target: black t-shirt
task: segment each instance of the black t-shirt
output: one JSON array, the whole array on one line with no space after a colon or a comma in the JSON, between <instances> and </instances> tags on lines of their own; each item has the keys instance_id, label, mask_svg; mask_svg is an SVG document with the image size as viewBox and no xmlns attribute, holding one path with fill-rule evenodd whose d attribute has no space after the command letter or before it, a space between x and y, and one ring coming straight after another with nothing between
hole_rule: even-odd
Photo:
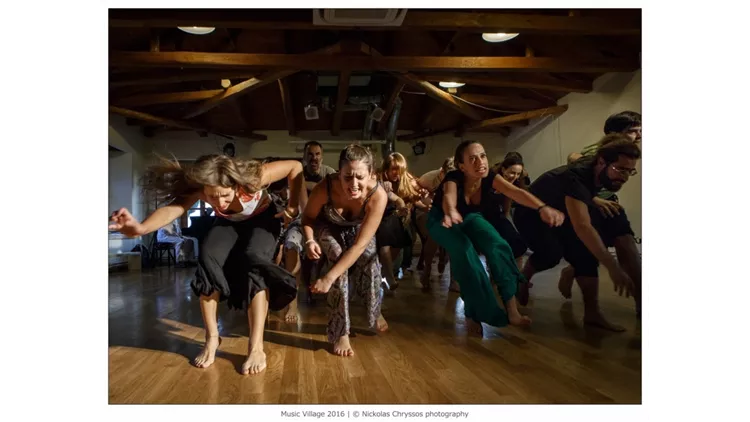
<instances>
[{"instance_id":1,"label":"black t-shirt","mask_svg":"<svg viewBox=\"0 0 750 422\"><path fill-rule=\"evenodd\" d=\"M487 177L481 179L481 197L479 205L471 204L466 203L464 195L464 173L459 170L453 170L447 174L438 189L434 199L434 206L438 206L442 208L442 204L444 193L444 186L446 182L451 181L457 183L457 209L463 217L471 213L480 213L486 208L488 201L492 201L491 195L498 196L493 193L492 183L496 175L494 171L490 170Z\"/></svg>"},{"instance_id":2,"label":"black t-shirt","mask_svg":"<svg viewBox=\"0 0 750 422\"><path fill-rule=\"evenodd\" d=\"M546 204L556 209L566 213L565 197L570 196L589 205L593 205L593 198L601 188L594 186L594 168L595 162L593 157L585 157L572 163L548 171L537 178L529 187L529 191Z\"/></svg>"}]
</instances>

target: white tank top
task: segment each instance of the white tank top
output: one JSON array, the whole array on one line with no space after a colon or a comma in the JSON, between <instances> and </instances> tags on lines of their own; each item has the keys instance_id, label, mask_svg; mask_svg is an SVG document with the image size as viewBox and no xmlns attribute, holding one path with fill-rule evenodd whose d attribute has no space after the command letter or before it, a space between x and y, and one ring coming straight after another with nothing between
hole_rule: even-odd
<instances>
[{"instance_id":1,"label":"white tank top","mask_svg":"<svg viewBox=\"0 0 750 422\"><path fill-rule=\"evenodd\" d=\"M216 208L215 212L217 216L234 222L244 221L265 211L271 203L270 198L265 189L252 194L246 192L243 188L239 188L237 192L238 199L243 208L242 211L231 214L224 214Z\"/></svg>"}]
</instances>

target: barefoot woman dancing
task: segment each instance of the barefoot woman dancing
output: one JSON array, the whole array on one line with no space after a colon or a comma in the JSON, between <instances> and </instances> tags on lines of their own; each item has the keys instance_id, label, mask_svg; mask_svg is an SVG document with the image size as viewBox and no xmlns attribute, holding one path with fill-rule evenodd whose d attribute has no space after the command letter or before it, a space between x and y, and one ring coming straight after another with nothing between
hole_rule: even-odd
<instances>
[{"instance_id":1,"label":"barefoot woman dancing","mask_svg":"<svg viewBox=\"0 0 750 422\"><path fill-rule=\"evenodd\" d=\"M268 309L281 310L297 296L295 277L273 262L274 245L281 229L265 187L276 181L288 178L291 189L289 205L283 212L286 224L299 213L298 205L306 196L303 184L301 163L294 161L280 161L264 164L255 160L234 159L223 155L210 155L198 158L194 164L184 169L179 163L167 161L148 170L144 190L155 193L160 202L169 204L158 209L140 224L125 208L112 213L110 228L129 236L142 236L157 230L180 216L198 200L208 202L216 212L217 219L206 235L201 246L196 278L191 286L195 294L200 296L200 306L206 330L206 341L203 351L193 360L196 367L205 368L213 364L220 341L216 312L219 301L227 300L229 307L247 311L250 335L247 358L242 367L242 374L257 374L266 368L266 356L263 349L263 330Z\"/></svg>"},{"instance_id":2,"label":"barefoot woman dancing","mask_svg":"<svg viewBox=\"0 0 750 422\"><path fill-rule=\"evenodd\" d=\"M388 327L380 312L382 298L381 275L375 238L376 231L381 221L388 199L384 190L373 176L373 157L369 150L359 145L350 145L340 153L339 172L328 176L314 188L304 211L302 220L306 252L309 259L318 260L323 253L332 265L322 277L313 283L311 290L316 293L328 293L329 320L327 330L328 341L333 344L333 352L340 356L352 356L353 352L349 339L350 327L348 290L350 285L364 301L370 327L383 332Z\"/></svg>"},{"instance_id":3,"label":"barefoot woman dancing","mask_svg":"<svg viewBox=\"0 0 750 422\"><path fill-rule=\"evenodd\" d=\"M482 335L481 321L496 327L508 325L528 325L532 321L519 313L515 296L518 284L526 281L517 268L510 246L481 214L483 201L489 200L494 190L507 196L520 204L537 210L542 221L551 226L559 226L565 217L561 212L551 208L529 193L514 186L499 175L490 170L486 154L482 145L474 141L464 141L456 148L454 161L459 170L448 173L435 197L435 203L430 212L427 225L430 234L436 242L447 250L465 305L465 314L469 331L474 334ZM499 307L489 279L478 255L483 254L506 308L507 314Z\"/></svg>"}]
</instances>

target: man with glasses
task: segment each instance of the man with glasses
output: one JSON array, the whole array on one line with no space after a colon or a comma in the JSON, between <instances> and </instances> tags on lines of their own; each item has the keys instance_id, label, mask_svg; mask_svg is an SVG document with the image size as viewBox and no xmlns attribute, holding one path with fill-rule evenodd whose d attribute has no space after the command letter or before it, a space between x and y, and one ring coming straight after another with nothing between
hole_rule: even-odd
<instances>
[{"instance_id":1,"label":"man with glasses","mask_svg":"<svg viewBox=\"0 0 750 422\"><path fill-rule=\"evenodd\" d=\"M552 268L563 258L574 267L574 276L582 291L585 306L584 323L615 331L624 331L624 328L610 323L604 318L598 304L598 267L601 262L608 271L619 294L631 295L635 288L631 277L608 251L603 239L602 224L603 218L594 205L594 199L602 189L616 193L636 172L636 166L641 150L626 136L618 133L605 136L600 143L595 155L581 158L570 164L548 171L535 180L529 187L529 191L546 204L538 210L520 207L515 211L514 222L524 241L533 252L522 271L529 282L535 273ZM546 205L565 212L566 220L562 226L553 228L546 225L538 218L538 211ZM529 283L520 283L517 298L522 305L527 304Z\"/></svg>"},{"instance_id":2,"label":"man with glasses","mask_svg":"<svg viewBox=\"0 0 750 422\"><path fill-rule=\"evenodd\" d=\"M623 267L635 284L634 296L637 316L640 320L641 314L641 258L629 220L615 193L605 189L599 192L594 201L594 206L602 214L601 227L602 239L607 247L614 247L619 263ZM604 125L604 131L606 135L616 133L622 134L640 148L642 132L641 114L633 111L625 111L609 116ZM571 264L562 270L558 285L561 293L567 298L571 297L575 270ZM569 163L583 157L589 157L595 155L602 142L598 142L584 148L580 154L574 153L567 158Z\"/></svg>"}]
</instances>

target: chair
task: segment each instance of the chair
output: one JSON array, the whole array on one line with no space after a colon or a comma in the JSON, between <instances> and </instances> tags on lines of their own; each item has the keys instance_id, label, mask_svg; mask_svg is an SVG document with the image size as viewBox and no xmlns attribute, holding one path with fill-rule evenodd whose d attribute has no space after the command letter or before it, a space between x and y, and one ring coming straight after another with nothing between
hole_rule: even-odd
<instances>
[{"instance_id":1,"label":"chair","mask_svg":"<svg viewBox=\"0 0 750 422\"><path fill-rule=\"evenodd\" d=\"M152 237L150 250L151 264L153 269L157 264L163 262L164 253L166 252L167 256L167 263L168 267L172 266L176 266L176 258L174 250L174 244L170 243L158 242L156 240L157 236L155 232Z\"/></svg>"}]
</instances>

